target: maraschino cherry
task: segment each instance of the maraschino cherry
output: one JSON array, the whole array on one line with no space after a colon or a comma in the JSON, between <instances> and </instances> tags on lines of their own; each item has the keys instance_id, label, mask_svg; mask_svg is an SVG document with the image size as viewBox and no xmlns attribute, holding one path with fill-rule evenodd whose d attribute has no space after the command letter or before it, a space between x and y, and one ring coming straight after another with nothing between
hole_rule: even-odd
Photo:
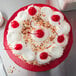
<instances>
[{"instance_id":1,"label":"maraschino cherry","mask_svg":"<svg viewBox=\"0 0 76 76\"><path fill-rule=\"evenodd\" d=\"M43 59L47 59L48 55L48 53L46 52L44 52L40 54L40 58Z\"/></svg>"},{"instance_id":2,"label":"maraschino cherry","mask_svg":"<svg viewBox=\"0 0 76 76\"><path fill-rule=\"evenodd\" d=\"M53 15L51 18L52 20L56 22L60 20L60 16L58 15Z\"/></svg>"},{"instance_id":3,"label":"maraschino cherry","mask_svg":"<svg viewBox=\"0 0 76 76\"><path fill-rule=\"evenodd\" d=\"M41 38L44 36L44 31L42 29L38 29L37 31L36 29L35 35L36 37Z\"/></svg>"},{"instance_id":4,"label":"maraschino cherry","mask_svg":"<svg viewBox=\"0 0 76 76\"><path fill-rule=\"evenodd\" d=\"M37 11L36 10L34 7L30 7L28 10L28 13L33 16L34 15L35 15Z\"/></svg>"},{"instance_id":5,"label":"maraschino cherry","mask_svg":"<svg viewBox=\"0 0 76 76\"><path fill-rule=\"evenodd\" d=\"M11 24L11 25L13 28L17 28L19 25L20 24L16 21L12 21Z\"/></svg>"},{"instance_id":6,"label":"maraschino cherry","mask_svg":"<svg viewBox=\"0 0 76 76\"><path fill-rule=\"evenodd\" d=\"M22 48L22 44L16 44L14 49L19 50L23 49Z\"/></svg>"},{"instance_id":7,"label":"maraschino cherry","mask_svg":"<svg viewBox=\"0 0 76 76\"><path fill-rule=\"evenodd\" d=\"M57 40L60 44L61 43L65 40L64 35L60 35L61 36L58 36Z\"/></svg>"}]
</instances>

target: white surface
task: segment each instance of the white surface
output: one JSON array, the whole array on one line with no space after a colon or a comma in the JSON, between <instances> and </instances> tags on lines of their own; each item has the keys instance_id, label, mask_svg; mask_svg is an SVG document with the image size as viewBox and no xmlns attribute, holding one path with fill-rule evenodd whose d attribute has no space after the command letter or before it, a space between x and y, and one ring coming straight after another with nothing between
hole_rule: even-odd
<instances>
[{"instance_id":1,"label":"white surface","mask_svg":"<svg viewBox=\"0 0 76 76\"><path fill-rule=\"evenodd\" d=\"M27 74L27 70L22 69L22 68L16 65L8 56L5 50L3 50L3 52L0 53L3 61L3 60L4 64L8 76L22 76L23 73L23 76ZM15 67L15 69L12 68ZM10 66L12 66L10 67ZM16 70L15 70L16 69ZM13 71L13 72L12 71ZM12 72L12 73L11 72Z\"/></svg>"},{"instance_id":2,"label":"white surface","mask_svg":"<svg viewBox=\"0 0 76 76\"><path fill-rule=\"evenodd\" d=\"M0 56L0 76L6 76L6 73L4 67L3 62Z\"/></svg>"},{"instance_id":3,"label":"white surface","mask_svg":"<svg viewBox=\"0 0 76 76\"><path fill-rule=\"evenodd\" d=\"M66 10L64 11L71 10L75 10L76 8L76 0L47 0L47 2L48 4L53 6L61 10Z\"/></svg>"},{"instance_id":4,"label":"white surface","mask_svg":"<svg viewBox=\"0 0 76 76\"><path fill-rule=\"evenodd\" d=\"M76 0L58 0L59 2L59 6L61 10L71 10L76 9Z\"/></svg>"}]
</instances>

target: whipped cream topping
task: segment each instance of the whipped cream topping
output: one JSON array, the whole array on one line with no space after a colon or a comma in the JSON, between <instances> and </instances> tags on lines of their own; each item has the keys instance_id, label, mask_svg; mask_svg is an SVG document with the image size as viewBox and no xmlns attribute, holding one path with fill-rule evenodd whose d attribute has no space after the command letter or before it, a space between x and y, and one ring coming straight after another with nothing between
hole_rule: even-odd
<instances>
[{"instance_id":1,"label":"whipped cream topping","mask_svg":"<svg viewBox=\"0 0 76 76\"><path fill-rule=\"evenodd\" d=\"M49 15L49 20L50 24L54 25L52 26L57 26L61 24L63 22L64 18L65 17L61 14L63 13L57 12L53 12L53 13L50 17ZM59 21L53 21L52 18L53 15L57 15L61 18L60 19Z\"/></svg>"},{"instance_id":2,"label":"whipped cream topping","mask_svg":"<svg viewBox=\"0 0 76 76\"><path fill-rule=\"evenodd\" d=\"M62 21L64 22L61 22L60 26L55 27L57 28L57 31L56 31L58 35L64 34L68 34L70 30L69 22L68 24L66 21Z\"/></svg>"},{"instance_id":3,"label":"whipped cream topping","mask_svg":"<svg viewBox=\"0 0 76 76\"><path fill-rule=\"evenodd\" d=\"M35 51L34 53L28 45L28 48L27 46L25 50L25 45L21 56L23 56L24 59L28 61L31 61L35 59Z\"/></svg>"},{"instance_id":4,"label":"whipped cream topping","mask_svg":"<svg viewBox=\"0 0 76 76\"><path fill-rule=\"evenodd\" d=\"M8 44L11 49L13 53L14 54L20 58L21 55L23 57L21 58L27 62L30 62L30 60L33 64L35 63L36 65L39 64L41 65L44 64L48 63L53 60L62 56L65 48L68 43L69 35L68 35L70 31L70 27L69 23L66 22L64 18L64 16L61 12L55 11L48 7L41 7L33 5L30 5L28 8L22 11L18 12L17 16L10 22L8 30L7 39ZM42 29L44 33L43 37L39 38L34 34L35 32L36 31L40 29ZM45 51L48 55L46 59L41 59L40 57L41 53L44 53ZM20 47L18 46L16 47L17 49L14 48L17 44L21 44L22 45L22 49L18 50L16 50L19 49ZM15 28L11 27L13 26L17 26ZM58 42L58 38L60 35L61 37L60 36L59 40ZM14 23L13 21L18 21ZM62 34L64 37L61 36ZM34 62L37 62L37 64L36 63ZM53 15L53 19L52 17ZM30 64L32 63L28 63Z\"/></svg>"},{"instance_id":5,"label":"whipped cream topping","mask_svg":"<svg viewBox=\"0 0 76 76\"><path fill-rule=\"evenodd\" d=\"M52 47L48 49L50 56L51 54L52 59L58 58L62 56L64 50L61 46L57 46L55 43L53 46L52 44Z\"/></svg>"},{"instance_id":6,"label":"whipped cream topping","mask_svg":"<svg viewBox=\"0 0 76 76\"><path fill-rule=\"evenodd\" d=\"M19 26L19 27L14 29L14 28L11 27L11 22L9 25L8 35L7 36L8 45L12 45L13 42L18 42L22 40L21 35L21 31L20 33L21 29L21 26Z\"/></svg>"},{"instance_id":7,"label":"whipped cream topping","mask_svg":"<svg viewBox=\"0 0 76 76\"><path fill-rule=\"evenodd\" d=\"M48 50L43 50L45 51L37 52L37 54L36 58L39 64L43 64L47 63L52 60L52 58L47 51ZM48 57L46 59L42 59L40 58L40 54L43 53L44 52L48 53Z\"/></svg>"},{"instance_id":8,"label":"whipped cream topping","mask_svg":"<svg viewBox=\"0 0 76 76\"><path fill-rule=\"evenodd\" d=\"M25 20L29 19L29 15L27 10L23 11L20 11L17 15L14 20L18 21L20 23L24 20Z\"/></svg>"},{"instance_id":9,"label":"whipped cream topping","mask_svg":"<svg viewBox=\"0 0 76 76\"><path fill-rule=\"evenodd\" d=\"M44 15L40 16L45 20L48 21L49 19L49 17L51 17L53 13L53 10L51 8L47 7L42 7L41 9L41 13Z\"/></svg>"}]
</instances>

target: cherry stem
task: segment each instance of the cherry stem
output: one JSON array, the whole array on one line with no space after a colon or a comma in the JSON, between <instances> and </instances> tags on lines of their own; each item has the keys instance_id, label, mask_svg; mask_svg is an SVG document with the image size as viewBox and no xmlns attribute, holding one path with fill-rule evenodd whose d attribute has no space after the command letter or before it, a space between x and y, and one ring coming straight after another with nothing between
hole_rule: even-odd
<instances>
[{"instance_id":1,"label":"cherry stem","mask_svg":"<svg viewBox=\"0 0 76 76\"><path fill-rule=\"evenodd\" d=\"M30 34L34 35L36 33L27 32Z\"/></svg>"},{"instance_id":2,"label":"cherry stem","mask_svg":"<svg viewBox=\"0 0 76 76\"><path fill-rule=\"evenodd\" d=\"M36 33L27 32L30 34L35 35Z\"/></svg>"}]
</instances>

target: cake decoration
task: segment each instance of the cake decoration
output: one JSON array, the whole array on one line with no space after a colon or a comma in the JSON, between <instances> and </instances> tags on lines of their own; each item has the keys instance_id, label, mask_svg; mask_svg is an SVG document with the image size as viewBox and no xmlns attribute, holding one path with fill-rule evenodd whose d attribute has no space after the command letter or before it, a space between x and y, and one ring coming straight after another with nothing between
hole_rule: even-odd
<instances>
[{"instance_id":1,"label":"cake decoration","mask_svg":"<svg viewBox=\"0 0 76 76\"><path fill-rule=\"evenodd\" d=\"M62 43L64 40L64 35L60 35L60 37L59 35L57 39L59 43Z\"/></svg>"},{"instance_id":2,"label":"cake decoration","mask_svg":"<svg viewBox=\"0 0 76 76\"><path fill-rule=\"evenodd\" d=\"M16 50L21 50L22 49L22 45L20 44L16 44L15 47Z\"/></svg>"},{"instance_id":3,"label":"cake decoration","mask_svg":"<svg viewBox=\"0 0 76 76\"><path fill-rule=\"evenodd\" d=\"M40 58L42 59L46 59L48 57L48 53L44 52L40 54Z\"/></svg>"},{"instance_id":4,"label":"cake decoration","mask_svg":"<svg viewBox=\"0 0 76 76\"><path fill-rule=\"evenodd\" d=\"M60 16L58 15L53 15L51 18L52 20L56 22L60 20Z\"/></svg>"},{"instance_id":5,"label":"cake decoration","mask_svg":"<svg viewBox=\"0 0 76 76\"><path fill-rule=\"evenodd\" d=\"M44 35L44 31L41 29L37 29L39 30L36 30L35 34L38 38L42 38Z\"/></svg>"},{"instance_id":6,"label":"cake decoration","mask_svg":"<svg viewBox=\"0 0 76 76\"><path fill-rule=\"evenodd\" d=\"M36 12L37 12L35 8L34 7L30 7L28 11L29 14L33 16L33 14L34 16Z\"/></svg>"},{"instance_id":7,"label":"cake decoration","mask_svg":"<svg viewBox=\"0 0 76 76\"><path fill-rule=\"evenodd\" d=\"M11 26L14 28L17 28L19 25L20 24L16 21L12 21L14 22L11 22Z\"/></svg>"}]
</instances>

